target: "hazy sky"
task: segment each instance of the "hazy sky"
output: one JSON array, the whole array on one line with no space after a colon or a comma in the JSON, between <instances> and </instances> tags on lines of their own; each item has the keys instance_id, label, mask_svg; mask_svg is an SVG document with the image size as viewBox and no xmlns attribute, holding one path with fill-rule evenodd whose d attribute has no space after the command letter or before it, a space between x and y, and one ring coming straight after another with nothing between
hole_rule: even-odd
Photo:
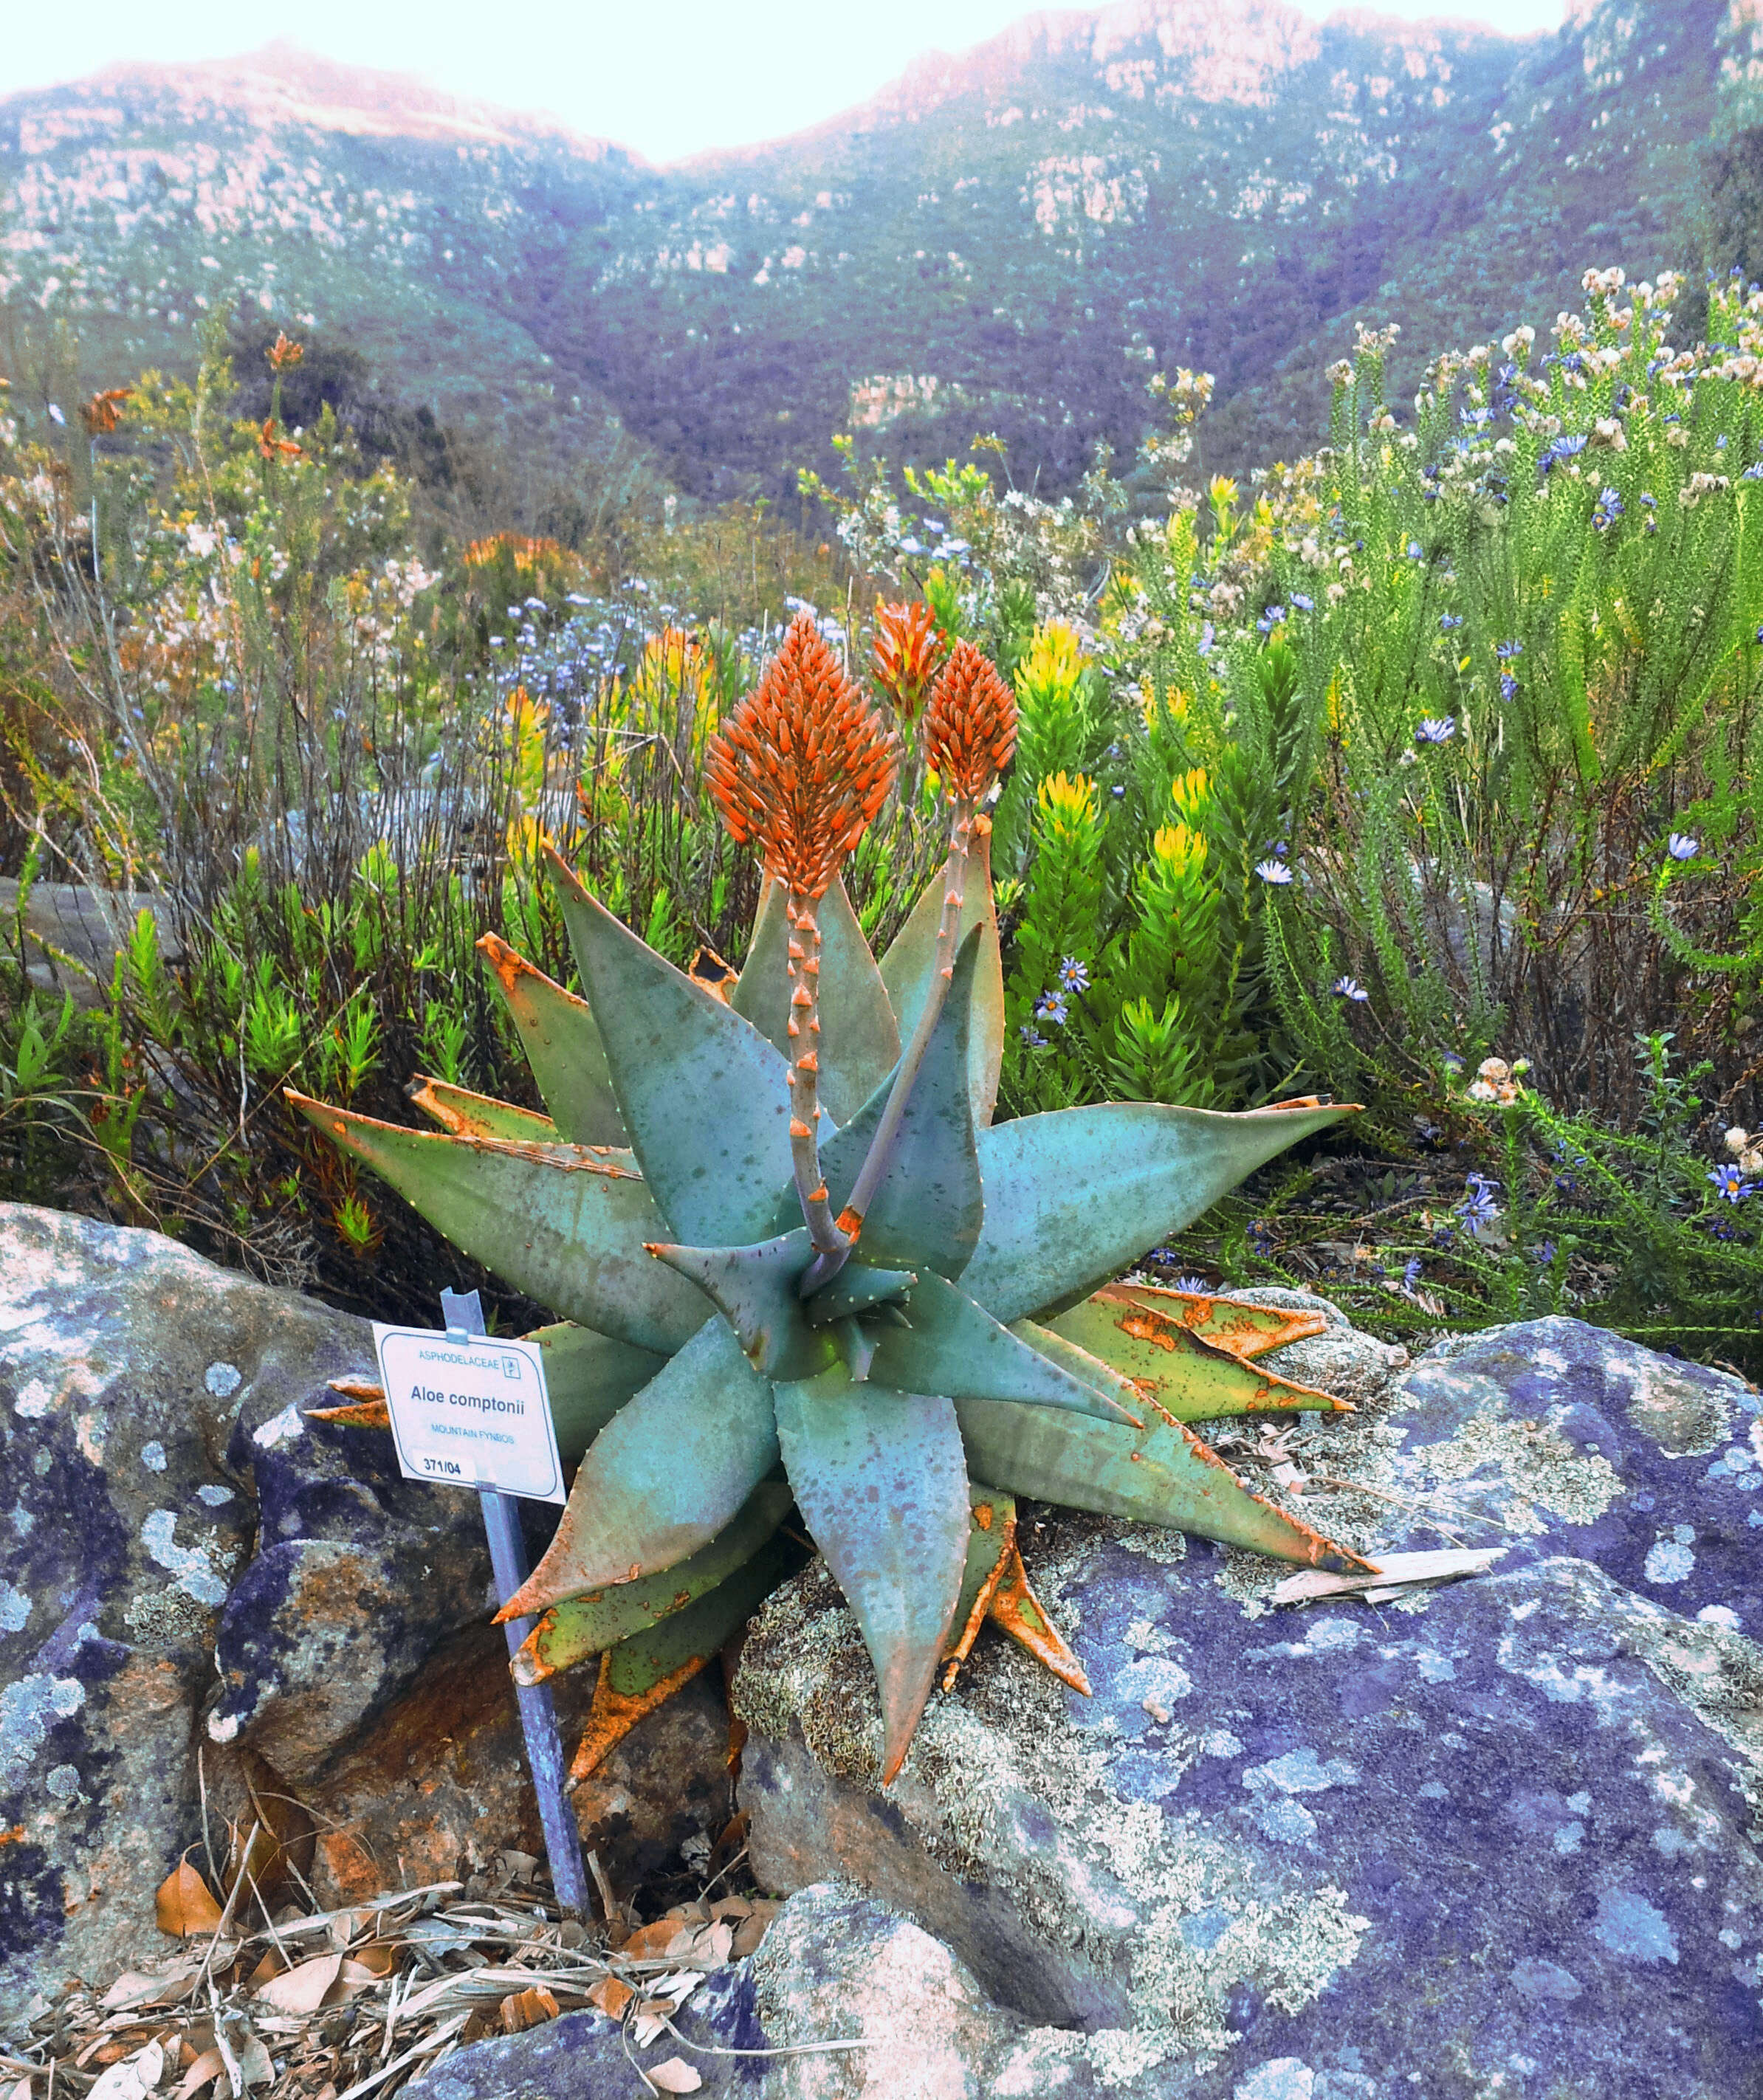
<instances>
[{"instance_id":1,"label":"hazy sky","mask_svg":"<svg viewBox=\"0 0 1763 2100\"><path fill-rule=\"evenodd\" d=\"M307 0L290 15L259 15L260 33L232 0L87 0L79 7L29 7L15 0L0 39L0 94L73 78L123 59L175 61L232 55L281 33L343 62L418 71L453 93L557 113L580 131L613 139L657 161L775 137L815 122L873 93L925 49L959 50L996 33L1031 8L1022 0L890 0L880 8L845 0L526 0L511 7L434 6L433 0ZM1564 0L1385 0L1375 11L1412 20L1443 15L1483 22L1511 34L1558 28L1563 19ZM1331 0L1293 0L1305 12L1319 19L1337 10Z\"/></svg>"}]
</instances>

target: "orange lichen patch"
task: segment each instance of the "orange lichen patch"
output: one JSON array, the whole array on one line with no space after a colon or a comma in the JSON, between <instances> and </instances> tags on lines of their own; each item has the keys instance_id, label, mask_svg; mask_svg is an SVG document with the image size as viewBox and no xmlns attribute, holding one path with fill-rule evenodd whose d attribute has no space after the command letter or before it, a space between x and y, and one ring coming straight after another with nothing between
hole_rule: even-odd
<instances>
[{"instance_id":1,"label":"orange lichen patch","mask_svg":"<svg viewBox=\"0 0 1763 2100\"><path fill-rule=\"evenodd\" d=\"M383 1385L378 1382L365 1379L343 1378L327 1381L328 1389L344 1396L347 1399L357 1401L383 1401L386 1397Z\"/></svg>"},{"instance_id":2,"label":"orange lichen patch","mask_svg":"<svg viewBox=\"0 0 1763 2100\"><path fill-rule=\"evenodd\" d=\"M898 741L848 679L809 615L798 615L758 686L740 703L709 747L705 780L733 839L758 846L768 870L784 879L796 895L812 899L823 896L841 862L877 814L893 783L898 761Z\"/></svg>"},{"instance_id":3,"label":"orange lichen patch","mask_svg":"<svg viewBox=\"0 0 1763 2100\"><path fill-rule=\"evenodd\" d=\"M1136 1339L1173 1353L1178 1348L1177 1330L1173 1323L1155 1314L1134 1309L1116 1322L1123 1332Z\"/></svg>"},{"instance_id":4,"label":"orange lichen patch","mask_svg":"<svg viewBox=\"0 0 1763 2100\"><path fill-rule=\"evenodd\" d=\"M620 1693L610 1685L610 1653L603 1656L590 1715L570 1769L569 1780L572 1785L590 1778L614 1748L648 1713L654 1712L711 1661L711 1655L692 1657L638 1696Z\"/></svg>"},{"instance_id":5,"label":"orange lichen patch","mask_svg":"<svg viewBox=\"0 0 1763 2100\"><path fill-rule=\"evenodd\" d=\"M26 1835L25 1826L21 1823L0 1830L0 1846L24 1842Z\"/></svg>"},{"instance_id":6,"label":"orange lichen patch","mask_svg":"<svg viewBox=\"0 0 1763 2100\"><path fill-rule=\"evenodd\" d=\"M1031 1589L1019 1552L1013 1543L1000 1563L999 1576L990 1599L988 1614L1001 1629L1063 1681L1087 1697L1093 1690L1080 1661L1061 1636Z\"/></svg>"},{"instance_id":7,"label":"orange lichen patch","mask_svg":"<svg viewBox=\"0 0 1763 2100\"><path fill-rule=\"evenodd\" d=\"M930 605L921 602L877 603L871 664L872 677L904 719L915 719L948 653L948 643Z\"/></svg>"},{"instance_id":8,"label":"orange lichen patch","mask_svg":"<svg viewBox=\"0 0 1763 2100\"><path fill-rule=\"evenodd\" d=\"M413 1083L406 1093L411 1105L444 1129L457 1135L464 1134L471 1127L464 1115L435 1094L434 1080L424 1078L418 1083Z\"/></svg>"},{"instance_id":9,"label":"orange lichen patch","mask_svg":"<svg viewBox=\"0 0 1763 2100\"><path fill-rule=\"evenodd\" d=\"M1021 1566L1014 1548L1016 1524L1014 1517L1005 1520L1000 1533L999 1551L990 1574L982 1586L967 1618L959 1629L954 1629L943 1655L948 1664L941 1686L945 1692L952 1689L962 1663L967 1659L981 1626L988 1616L999 1585L1012 1561ZM990 1532L996 1516L992 1505L981 1502L974 1506L972 1515L982 1531Z\"/></svg>"},{"instance_id":10,"label":"orange lichen patch","mask_svg":"<svg viewBox=\"0 0 1763 2100\"><path fill-rule=\"evenodd\" d=\"M512 991L524 977L544 975L493 933L485 933L475 945L484 955L505 990Z\"/></svg>"},{"instance_id":11,"label":"orange lichen patch","mask_svg":"<svg viewBox=\"0 0 1763 2100\"><path fill-rule=\"evenodd\" d=\"M1242 1411L1248 1415L1261 1412L1288 1413L1306 1401L1325 1402L1328 1412L1357 1413L1354 1405L1323 1391L1292 1382L1268 1378L1244 1404Z\"/></svg>"},{"instance_id":12,"label":"orange lichen patch","mask_svg":"<svg viewBox=\"0 0 1763 2100\"><path fill-rule=\"evenodd\" d=\"M957 642L932 692L924 720L923 737L926 761L939 774L948 794L973 804L981 801L1014 754L1017 732L1017 701L989 660L969 642Z\"/></svg>"}]
</instances>

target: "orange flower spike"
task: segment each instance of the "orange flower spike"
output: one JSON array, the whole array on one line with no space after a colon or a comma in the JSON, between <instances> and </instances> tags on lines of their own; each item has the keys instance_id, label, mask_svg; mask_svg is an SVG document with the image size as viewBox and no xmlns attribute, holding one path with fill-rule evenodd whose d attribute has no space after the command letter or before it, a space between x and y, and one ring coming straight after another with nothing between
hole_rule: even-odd
<instances>
[{"instance_id":1,"label":"orange flower spike","mask_svg":"<svg viewBox=\"0 0 1763 2100\"><path fill-rule=\"evenodd\" d=\"M892 783L898 761L897 740L848 679L808 615L798 615L757 689L742 701L709 745L706 782L733 839L758 845L767 865L801 896L823 895L843 859L879 810Z\"/></svg>"},{"instance_id":2,"label":"orange flower spike","mask_svg":"<svg viewBox=\"0 0 1763 2100\"><path fill-rule=\"evenodd\" d=\"M923 736L927 760L942 778L946 792L955 800L978 804L1014 754L1018 713L1015 698L988 659L969 642L957 642L932 693L925 718Z\"/></svg>"},{"instance_id":3,"label":"orange flower spike","mask_svg":"<svg viewBox=\"0 0 1763 2100\"><path fill-rule=\"evenodd\" d=\"M790 1140L798 1194L814 1245L824 1255L842 1254L847 1243L833 1218L818 1161L818 990L821 938L815 906L837 876L840 864L879 810L893 781L898 761L897 740L847 678L811 618L802 614L793 622L765 675L709 743L705 782L736 842L758 845L768 875L786 883L789 924Z\"/></svg>"},{"instance_id":4,"label":"orange flower spike","mask_svg":"<svg viewBox=\"0 0 1763 2100\"><path fill-rule=\"evenodd\" d=\"M877 605L871 667L873 679L905 721L915 719L947 655L948 644L931 608L923 602Z\"/></svg>"}]
</instances>

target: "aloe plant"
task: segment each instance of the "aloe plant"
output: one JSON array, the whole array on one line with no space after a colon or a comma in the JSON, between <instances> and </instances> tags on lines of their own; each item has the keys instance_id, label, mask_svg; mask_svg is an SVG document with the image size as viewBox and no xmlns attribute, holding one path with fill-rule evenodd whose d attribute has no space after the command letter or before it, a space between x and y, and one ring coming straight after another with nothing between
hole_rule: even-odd
<instances>
[{"instance_id":1,"label":"aloe plant","mask_svg":"<svg viewBox=\"0 0 1763 2100\"><path fill-rule=\"evenodd\" d=\"M731 833L762 854L766 883L747 963L724 999L661 958L594 901L554 853L550 867L586 996L573 995L489 939L484 943L550 1110L545 1118L431 1080L416 1097L443 1129L419 1133L294 1096L319 1130L391 1184L456 1245L564 1317L540 1333L562 1450L578 1470L551 1546L502 1617L538 1616L515 1666L527 1682L598 1653L601 1683L577 1770L588 1769L628 1722L716 1652L794 1560L793 1507L852 1606L880 1682L885 1780L897 1774L940 1666L952 1674L988 1617L1080 1687L1083 1673L1029 1589L1014 1543L1014 1495L1029 1494L1182 1529L1316 1567L1362 1564L1244 1486L1186 1426L1191 1418L1337 1402L1261 1372L1251 1359L1290 1330L1284 1316L1112 1284L1121 1270L1278 1152L1350 1111L1308 1100L1234 1115L1131 1101L1068 1110L993 1126L1004 1008L985 807L1014 747L1014 703L992 664L958 643L928 699L918 743L949 809L945 867L878 964L839 882L840 864L890 790L898 747L804 617L711 746L706 779Z\"/></svg>"}]
</instances>

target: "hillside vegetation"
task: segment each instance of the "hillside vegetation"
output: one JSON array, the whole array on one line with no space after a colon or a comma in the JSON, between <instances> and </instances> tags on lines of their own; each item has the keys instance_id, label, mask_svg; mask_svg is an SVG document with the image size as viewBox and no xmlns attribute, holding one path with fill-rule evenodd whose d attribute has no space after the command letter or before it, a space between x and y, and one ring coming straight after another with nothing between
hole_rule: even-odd
<instances>
[{"instance_id":1,"label":"hillside vegetation","mask_svg":"<svg viewBox=\"0 0 1763 2100\"><path fill-rule=\"evenodd\" d=\"M1731 26L1725 0L1606 0L1580 6L1561 33L1517 42L1444 22L1409 27L1352 15L1319 26L1274 0L1135 0L1094 13L1037 16L965 56L923 60L877 100L811 134L664 170L541 121L441 98L411 77L347 73L282 45L225 65L126 69L0 104L0 285L15 338L8 368L33 377L36 408L152 364L193 372L195 320L232 311L352 350L388 412L428 409L451 450L429 473L456 517L562 527L671 488L694 498L790 495L798 467L828 468L828 434L846 426L896 460L933 461L994 432L1020 485L1071 491L1104 444L1126 465L1152 418L1146 380L1182 365L1217 375L1206 464L1235 470L1314 444L1327 417L1319 373L1361 323L1399 325L1393 383L1412 392L1422 346L1489 334L1571 304L1584 255L1619 252L1637 275L1701 259L1710 196L1744 235L1756 188L1741 146L1752 31Z\"/></svg>"},{"instance_id":2,"label":"hillside vegetation","mask_svg":"<svg viewBox=\"0 0 1763 2100\"><path fill-rule=\"evenodd\" d=\"M1014 686L1020 733L992 824L1005 964L1004 1115L1111 1097L1233 1108L1324 1091L1364 1102L1366 1114L1253 1180L1155 1260L1205 1280L1323 1282L1365 1321L1404 1335L1570 1307L1672 1346L1763 1363L1763 293L1734 276L1703 292L1709 340L1681 346L1691 288L1588 272L1576 309L1433 357L1410 406L1391 399L1390 333L1367 329L1326 372L1328 446L1243 483L1195 474L1210 382L1178 373L1127 483L1099 471L1058 501L1006 487L994 461L899 474L847 442L816 496L837 530L806 545L753 507L668 518L584 547L504 531L430 556L413 542L413 483L325 411L298 438L285 419L305 352L284 338L236 373L217 320L194 387L155 376L90 399L47 446L0 413L0 876L19 879L0 929L0 1185L176 1232L232 1260L377 1310L406 1312L454 1259L292 1115L285 1085L400 1121L418 1075L519 1100L529 1084L479 937L502 938L565 982L574 966L538 850L547 841L656 949L714 985L745 953L760 884L703 792L707 740L774 651L781 619L810 615L898 722L908 756L846 878L864 931L885 942L938 865L940 803L913 739L926 680L957 637L983 646ZM109 893L113 943L71 962L33 902L43 881Z\"/></svg>"}]
</instances>

